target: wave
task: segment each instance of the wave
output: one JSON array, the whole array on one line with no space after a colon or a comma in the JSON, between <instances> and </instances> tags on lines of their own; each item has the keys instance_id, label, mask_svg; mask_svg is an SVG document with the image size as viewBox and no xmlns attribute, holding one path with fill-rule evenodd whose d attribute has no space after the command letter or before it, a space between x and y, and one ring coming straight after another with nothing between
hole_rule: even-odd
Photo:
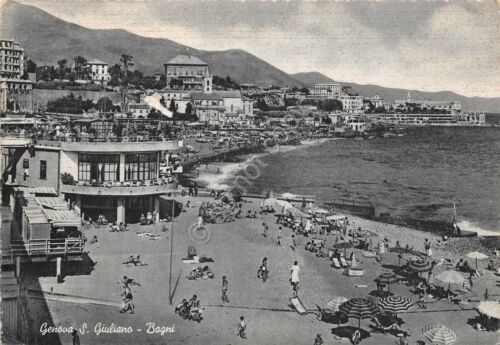
<instances>
[{"instance_id":1,"label":"wave","mask_svg":"<svg viewBox=\"0 0 500 345\"><path fill-rule=\"evenodd\" d=\"M472 222L468 220L464 220L457 222L457 224L461 229L466 230L475 231L478 235L479 236L500 236L500 232L497 230L498 231L487 229L485 229Z\"/></svg>"},{"instance_id":2,"label":"wave","mask_svg":"<svg viewBox=\"0 0 500 345\"><path fill-rule=\"evenodd\" d=\"M227 190L231 188L227 181L231 179L238 172L244 169L256 158L263 155L253 155L247 158L244 162L232 163L223 163L221 164L213 163L210 165L218 165L218 172L204 172L199 175L195 180L205 187L210 189L221 190Z\"/></svg>"},{"instance_id":3,"label":"wave","mask_svg":"<svg viewBox=\"0 0 500 345\"><path fill-rule=\"evenodd\" d=\"M210 189L223 190L228 190L232 187L230 184L231 179L235 177L240 172L250 165L254 159L261 157L280 153L284 153L313 146L320 145L329 140L325 139L317 139L319 140L301 141L301 145L282 145L269 148L267 153L251 155L244 162L234 163L212 163L212 165L218 165L218 172L202 172L195 180L205 187Z\"/></svg>"}]
</instances>

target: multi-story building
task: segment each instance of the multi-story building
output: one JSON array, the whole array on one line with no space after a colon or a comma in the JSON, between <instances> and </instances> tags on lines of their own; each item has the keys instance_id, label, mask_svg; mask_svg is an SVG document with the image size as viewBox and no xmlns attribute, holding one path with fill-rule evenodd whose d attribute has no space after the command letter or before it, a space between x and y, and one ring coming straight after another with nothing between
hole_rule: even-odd
<instances>
[{"instance_id":1,"label":"multi-story building","mask_svg":"<svg viewBox=\"0 0 500 345\"><path fill-rule=\"evenodd\" d=\"M103 86L107 85L108 81L110 80L110 76L108 72L108 64L99 60L95 60L87 61L86 66L89 70L89 80L97 84L103 85Z\"/></svg>"},{"instance_id":2,"label":"multi-story building","mask_svg":"<svg viewBox=\"0 0 500 345\"><path fill-rule=\"evenodd\" d=\"M21 111L28 112L32 111L30 103L27 107L25 107L17 101L16 94L28 93L31 92L32 86L32 82L28 79L22 79L25 69L25 53L23 48L16 42L12 39L0 39L0 112L12 111L17 112Z\"/></svg>"},{"instance_id":3,"label":"multi-story building","mask_svg":"<svg viewBox=\"0 0 500 345\"><path fill-rule=\"evenodd\" d=\"M406 100L394 100L393 106L396 111L401 110L407 110L413 107L418 113L418 110L433 110L437 112L437 113L441 112L449 114L460 114L462 109L461 106L461 102L457 101L440 101L422 100L424 101L412 100L411 97L410 92L408 92L408 96Z\"/></svg>"},{"instance_id":4,"label":"multi-story building","mask_svg":"<svg viewBox=\"0 0 500 345\"><path fill-rule=\"evenodd\" d=\"M372 103L375 108L379 108L384 107L383 98L378 95L378 94L373 97L369 98L369 99Z\"/></svg>"},{"instance_id":5,"label":"multi-story building","mask_svg":"<svg viewBox=\"0 0 500 345\"><path fill-rule=\"evenodd\" d=\"M212 76L209 71L208 64L207 64L196 57L189 55L179 55L172 59L165 64L164 63L166 82L171 89L193 91L208 93L212 93Z\"/></svg>"},{"instance_id":6,"label":"multi-story building","mask_svg":"<svg viewBox=\"0 0 500 345\"><path fill-rule=\"evenodd\" d=\"M359 112L362 110L363 106L363 97L355 95L343 94L339 97L339 99L342 104L342 108L344 112L350 113L354 113Z\"/></svg>"},{"instance_id":7,"label":"multi-story building","mask_svg":"<svg viewBox=\"0 0 500 345\"><path fill-rule=\"evenodd\" d=\"M199 93L193 93L191 96L192 103L194 106L195 113L198 117L200 122L204 122L213 125L219 125L224 123L225 110L224 99L220 94L216 93L207 94Z\"/></svg>"},{"instance_id":8,"label":"multi-story building","mask_svg":"<svg viewBox=\"0 0 500 345\"><path fill-rule=\"evenodd\" d=\"M148 104L144 103L130 103L128 106L128 110L132 115L133 118L147 118L151 110L151 108Z\"/></svg>"},{"instance_id":9,"label":"multi-story building","mask_svg":"<svg viewBox=\"0 0 500 345\"><path fill-rule=\"evenodd\" d=\"M315 84L314 89L313 87L310 91L309 97L311 98L326 99L337 99L340 97L341 93L341 85L336 83L323 83L321 84Z\"/></svg>"},{"instance_id":10,"label":"multi-story building","mask_svg":"<svg viewBox=\"0 0 500 345\"><path fill-rule=\"evenodd\" d=\"M9 186L38 187L48 187L62 197L86 219L96 220L100 214L105 216L109 221L119 223L137 222L141 214L154 211L159 214L159 196L175 190L175 185L171 178L160 177L160 163L167 153L178 149L178 141L158 138L140 141L125 137L91 142L88 138L82 137L74 140L60 141L39 140L35 143L29 138L15 146L11 145L9 140L4 140L2 148L2 158L4 170L9 176Z\"/></svg>"}]
</instances>

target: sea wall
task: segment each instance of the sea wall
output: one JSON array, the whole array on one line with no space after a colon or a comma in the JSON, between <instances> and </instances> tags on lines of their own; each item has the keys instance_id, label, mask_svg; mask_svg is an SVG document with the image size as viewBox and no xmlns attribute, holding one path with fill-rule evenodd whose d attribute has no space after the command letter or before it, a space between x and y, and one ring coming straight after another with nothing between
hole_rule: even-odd
<instances>
[{"instance_id":1,"label":"sea wall","mask_svg":"<svg viewBox=\"0 0 500 345\"><path fill-rule=\"evenodd\" d=\"M22 110L24 109L33 111L42 110L45 108L48 102L73 94L76 97L82 97L82 99L90 99L96 102L103 97L108 97L116 104L121 102L121 93L117 92L101 91L70 90L56 89L33 89L31 93L27 93L9 94L9 99L15 100L20 106Z\"/></svg>"}]
</instances>

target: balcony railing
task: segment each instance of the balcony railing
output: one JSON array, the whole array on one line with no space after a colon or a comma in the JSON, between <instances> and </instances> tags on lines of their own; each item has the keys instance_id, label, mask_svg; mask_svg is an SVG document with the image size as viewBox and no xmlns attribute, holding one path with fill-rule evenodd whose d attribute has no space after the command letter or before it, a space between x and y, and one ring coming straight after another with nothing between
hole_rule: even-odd
<instances>
[{"instance_id":1,"label":"balcony railing","mask_svg":"<svg viewBox=\"0 0 500 345\"><path fill-rule=\"evenodd\" d=\"M116 196L135 196L161 194L167 193L176 189L176 185L173 183L173 180L166 180L158 179L156 180L137 181L115 182L93 183L80 181L73 185L61 184L61 192L68 194L91 195Z\"/></svg>"},{"instance_id":2,"label":"balcony railing","mask_svg":"<svg viewBox=\"0 0 500 345\"><path fill-rule=\"evenodd\" d=\"M66 239L29 240L12 242L10 252L12 256L36 256L51 255L55 256L76 255L82 255L84 250L84 240L77 238L68 238Z\"/></svg>"}]
</instances>

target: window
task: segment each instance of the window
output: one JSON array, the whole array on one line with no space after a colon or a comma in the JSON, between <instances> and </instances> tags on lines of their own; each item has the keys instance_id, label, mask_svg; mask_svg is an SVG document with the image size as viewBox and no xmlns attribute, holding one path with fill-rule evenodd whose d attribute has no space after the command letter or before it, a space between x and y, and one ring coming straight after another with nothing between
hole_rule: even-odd
<instances>
[{"instance_id":1,"label":"window","mask_svg":"<svg viewBox=\"0 0 500 345\"><path fill-rule=\"evenodd\" d=\"M40 163L40 179L46 179L47 171L47 162L45 160L41 160Z\"/></svg>"},{"instance_id":2,"label":"window","mask_svg":"<svg viewBox=\"0 0 500 345\"><path fill-rule=\"evenodd\" d=\"M23 159L23 169L29 169L29 159Z\"/></svg>"},{"instance_id":3,"label":"window","mask_svg":"<svg viewBox=\"0 0 500 345\"><path fill-rule=\"evenodd\" d=\"M78 169L78 179L82 181L90 181L94 180L98 182L111 181L119 181L119 155L117 154L112 155L102 154L79 154Z\"/></svg>"},{"instance_id":4,"label":"window","mask_svg":"<svg viewBox=\"0 0 500 345\"><path fill-rule=\"evenodd\" d=\"M127 154L125 157L125 180L129 181L129 180L133 181L155 179L157 178L158 169L157 162L157 153L139 153L137 154Z\"/></svg>"}]
</instances>

